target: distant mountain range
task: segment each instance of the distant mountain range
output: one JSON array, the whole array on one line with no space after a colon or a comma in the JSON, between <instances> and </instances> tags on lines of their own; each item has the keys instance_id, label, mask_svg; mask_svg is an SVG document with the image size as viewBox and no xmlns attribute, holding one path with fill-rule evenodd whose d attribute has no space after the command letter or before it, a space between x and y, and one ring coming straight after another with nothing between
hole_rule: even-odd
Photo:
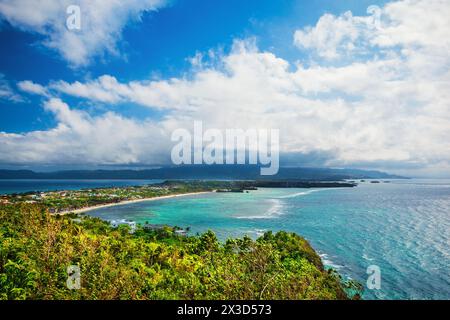
<instances>
[{"instance_id":1,"label":"distant mountain range","mask_svg":"<svg viewBox=\"0 0 450 320\"><path fill-rule=\"evenodd\" d=\"M282 167L276 176L260 176L260 166L252 165L193 165L191 166L186 166L164 167L152 169L138 170L70 170L50 172L36 172L29 170L0 170L0 179L100 179L205 179L236 180L297 180L320 181L335 181L347 179L405 179L405 177L390 174L378 171L373 171L354 169L312 168L290 167Z\"/></svg>"}]
</instances>

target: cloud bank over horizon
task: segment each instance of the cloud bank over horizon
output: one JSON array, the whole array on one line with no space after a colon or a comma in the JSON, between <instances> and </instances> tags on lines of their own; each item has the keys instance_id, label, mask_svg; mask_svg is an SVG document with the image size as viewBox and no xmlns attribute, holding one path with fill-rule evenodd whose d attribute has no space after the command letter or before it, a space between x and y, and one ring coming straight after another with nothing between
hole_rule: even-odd
<instances>
[{"instance_id":1,"label":"cloud bank over horizon","mask_svg":"<svg viewBox=\"0 0 450 320\"><path fill-rule=\"evenodd\" d=\"M378 169L403 174L450 176L450 45L449 30L450 2L441 0L404 0L391 2L382 7L369 7L367 15L357 16L348 11L340 15L325 14L313 25L297 29L287 45L298 49L300 60L289 61L268 50L262 50L255 38L235 39L230 52L212 49L196 55L189 72L178 77L121 81L119 76L110 74L71 82L59 78L42 84L25 79L17 83L17 88L24 94L42 96L42 108L54 116L58 126L49 130L20 133L0 132L0 164L82 164L90 165L159 164L169 163L171 146L170 135L177 128L192 128L194 120L202 120L205 128L280 129L280 150L285 156L286 163L302 165L312 159L320 166ZM161 118L135 119L119 113L116 109L126 103L162 112ZM145 5L124 9L127 17L157 6L160 1L147 1ZM70 63L84 64L92 53L76 55L79 59L60 52ZM86 105L100 105L109 110L95 116ZM26 27L30 20L10 14L8 19ZM89 47L89 42L74 44L95 54L101 49ZM106 37L101 50L112 45ZM4 1L0 1L0 10L5 16ZM35 24L45 25L45 16ZM116 30L123 28L124 18ZM70 106L69 100L78 102Z\"/></svg>"}]
</instances>

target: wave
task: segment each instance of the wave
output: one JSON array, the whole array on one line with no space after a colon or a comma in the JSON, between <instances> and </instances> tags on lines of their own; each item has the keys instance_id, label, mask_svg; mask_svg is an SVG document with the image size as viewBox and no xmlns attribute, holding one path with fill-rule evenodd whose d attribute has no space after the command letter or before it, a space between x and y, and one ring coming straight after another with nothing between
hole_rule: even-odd
<instances>
[{"instance_id":1,"label":"wave","mask_svg":"<svg viewBox=\"0 0 450 320\"><path fill-rule=\"evenodd\" d=\"M264 235L267 231L267 229L252 229L254 230L249 230L246 232L250 234L254 234L258 237L260 237Z\"/></svg>"},{"instance_id":2,"label":"wave","mask_svg":"<svg viewBox=\"0 0 450 320\"><path fill-rule=\"evenodd\" d=\"M283 210L284 206L282 202L278 199L269 199L269 200L272 204L272 206L264 213L260 215L246 216L237 216L234 218L241 219L247 219L251 220L256 219L271 219L275 218L280 215L284 214Z\"/></svg>"},{"instance_id":3,"label":"wave","mask_svg":"<svg viewBox=\"0 0 450 320\"><path fill-rule=\"evenodd\" d=\"M362 256L363 259L367 261L373 261L374 259L369 257L368 255L364 253Z\"/></svg>"},{"instance_id":4,"label":"wave","mask_svg":"<svg viewBox=\"0 0 450 320\"><path fill-rule=\"evenodd\" d=\"M307 195L316 192L321 191L322 190L315 189L313 190L311 190L300 192L293 194L277 197L280 199L291 198Z\"/></svg>"},{"instance_id":5,"label":"wave","mask_svg":"<svg viewBox=\"0 0 450 320\"><path fill-rule=\"evenodd\" d=\"M332 268L336 270L338 270L342 268L344 266L336 264L331 260L327 254L318 252L324 266L327 267Z\"/></svg>"}]
</instances>

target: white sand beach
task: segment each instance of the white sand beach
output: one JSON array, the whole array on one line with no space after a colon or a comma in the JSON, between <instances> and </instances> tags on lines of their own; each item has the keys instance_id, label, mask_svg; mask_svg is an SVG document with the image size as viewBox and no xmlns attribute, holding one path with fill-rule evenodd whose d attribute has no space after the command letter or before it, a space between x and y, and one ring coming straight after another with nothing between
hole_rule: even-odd
<instances>
[{"instance_id":1,"label":"white sand beach","mask_svg":"<svg viewBox=\"0 0 450 320\"><path fill-rule=\"evenodd\" d=\"M123 201L115 203L104 204L95 206L88 207L72 210L54 213L56 216L56 214L63 215L71 213L80 214L78 213L83 213L94 210L102 208L123 205L134 203L148 201L153 201L172 198L188 196L193 195L205 194L209 193L213 193L215 191L203 191L201 192L196 192L180 194L175 194L155 197L139 199Z\"/></svg>"}]
</instances>

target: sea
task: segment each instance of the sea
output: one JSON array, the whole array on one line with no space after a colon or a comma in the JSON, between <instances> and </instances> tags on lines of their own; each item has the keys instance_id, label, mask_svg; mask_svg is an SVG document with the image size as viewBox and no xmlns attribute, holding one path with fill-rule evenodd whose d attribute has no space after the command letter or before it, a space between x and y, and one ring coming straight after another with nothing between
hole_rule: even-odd
<instances>
[{"instance_id":1,"label":"sea","mask_svg":"<svg viewBox=\"0 0 450 320\"><path fill-rule=\"evenodd\" d=\"M213 229L221 240L248 235L255 238L270 230L275 232L281 230L298 233L307 239L318 253L327 267L336 269L342 276L357 280L366 287L362 298L370 299L450 299L450 180L411 179L384 181L380 183L360 182L356 188L304 189L274 189L264 188L246 193L211 193L121 205L91 211L87 214L107 220L129 219L140 223L163 224L190 228L191 235ZM365 286L374 265L380 269L380 289Z\"/></svg>"}]
</instances>

